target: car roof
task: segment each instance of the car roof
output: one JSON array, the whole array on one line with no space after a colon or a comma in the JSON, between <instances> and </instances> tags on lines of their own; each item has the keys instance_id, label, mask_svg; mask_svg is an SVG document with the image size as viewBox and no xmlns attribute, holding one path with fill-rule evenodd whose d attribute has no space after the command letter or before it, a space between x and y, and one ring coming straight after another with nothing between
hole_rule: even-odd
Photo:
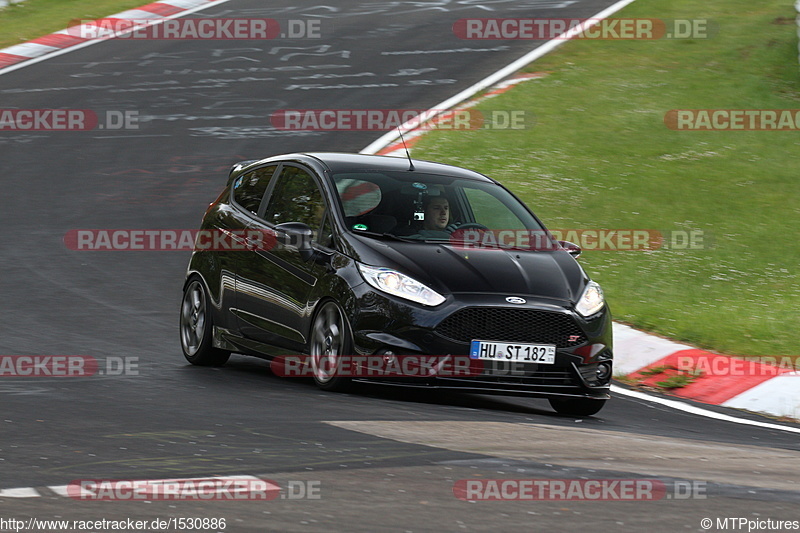
<instances>
[{"instance_id":1,"label":"car roof","mask_svg":"<svg viewBox=\"0 0 800 533\"><path fill-rule=\"evenodd\" d=\"M314 158L321 162L333 173L353 171L369 171L373 170L386 171L409 171L409 160L405 157L386 156L332 152L305 152L297 155L302 155ZM421 160L412 159L415 172L449 176L491 182L495 181L477 172L450 165Z\"/></svg>"}]
</instances>

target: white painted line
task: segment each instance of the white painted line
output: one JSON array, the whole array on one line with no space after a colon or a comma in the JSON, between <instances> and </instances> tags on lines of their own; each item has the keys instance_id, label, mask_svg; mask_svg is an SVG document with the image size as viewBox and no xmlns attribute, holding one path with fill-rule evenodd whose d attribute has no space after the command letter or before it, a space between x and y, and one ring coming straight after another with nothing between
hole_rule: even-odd
<instances>
[{"instance_id":1,"label":"white painted line","mask_svg":"<svg viewBox=\"0 0 800 533\"><path fill-rule=\"evenodd\" d=\"M630 397L655 403L681 411L718 420L723 421L794 433L800 434L800 427L792 427L739 418L715 412L684 403L679 401L661 398L653 396L637 391L626 389L612 384L611 389L612 393Z\"/></svg>"},{"instance_id":2,"label":"white painted line","mask_svg":"<svg viewBox=\"0 0 800 533\"><path fill-rule=\"evenodd\" d=\"M452 97L427 110L432 113L436 110L446 110L517 71L566 42L573 36L630 4L636 0L621 0L592 17L593 23L577 26L568 32L563 38L553 39ZM664 399L612 385L611 389L614 393L660 404L678 410L725 421L800 434L800 428L796 428L743 419L706 410L677 401ZM664 340L664 344L653 341L652 351L647 356L655 361L682 349L692 349L692 347ZM395 130L387 133L363 149L360 153L367 154L374 154L399 139L400 135ZM614 324L615 330L623 332L623 343L627 334L633 336L634 332L644 334L630 328L631 333L624 329L628 326ZM411 128L415 121L409 121L400 127L404 134ZM632 361L622 363L632 367L638 364ZM615 356L615 367L617 362Z\"/></svg>"},{"instance_id":3,"label":"white painted line","mask_svg":"<svg viewBox=\"0 0 800 533\"><path fill-rule=\"evenodd\" d=\"M634 2L636 0L622 0L601 11L583 23L573 28L561 37L551 40L529 52L520 58L459 93L432 107L428 112L433 113L447 110L462 101L471 97L478 92L498 82L568 41L574 36L599 23L603 19ZM360 153L367 154L374 154L400 137L396 129L385 134L362 150ZM418 120L412 120L400 126L403 133L409 130Z\"/></svg>"},{"instance_id":4,"label":"white painted line","mask_svg":"<svg viewBox=\"0 0 800 533\"><path fill-rule=\"evenodd\" d=\"M106 41L104 40L90 40L65 49L56 49L58 51L17 63L4 68L0 68L0 75L6 74L13 71L65 54ZM217 0L197 5L196 7L168 16L162 18L153 22L153 26L160 24L165 21L183 17L192 13L220 5L228 2L231 0ZM111 16L105 18L113 18L113 14ZM0 52L5 52L4 48Z\"/></svg>"},{"instance_id":5,"label":"white painted line","mask_svg":"<svg viewBox=\"0 0 800 533\"><path fill-rule=\"evenodd\" d=\"M563 37L551 40L461 92L433 107L429 111L448 109L508 76L556 48L574 36L635 1L636 0L622 0L596 14L589 23L585 23L573 28ZM664 405L679 410L721 420L796 433L800 433L800 428L795 428L742 419L709 411L676 401L658 398L636 391L632 391L612 385L612 392ZM104 41L94 40L50 53L1 69L0 75ZM399 138L395 130L384 135L359 152L372 155ZM153 24L158 24L164 21L182 17L189 14L229 2L231 0L217 0L163 18ZM15 497L37 497L38 493L33 488L0 489L0 496ZM36 493L31 496L9 496L7 491L22 491L16 493ZM55 492L62 491L66 497L66 486L48 487ZM189 5L193 0L176 0L172 5ZM414 120L400 126L404 132L409 130ZM16 47L37 46L45 46L26 43Z\"/></svg>"},{"instance_id":6,"label":"white painted line","mask_svg":"<svg viewBox=\"0 0 800 533\"><path fill-rule=\"evenodd\" d=\"M21 488L0 489L0 498L33 498L41 496L37 490L29 487Z\"/></svg>"},{"instance_id":7,"label":"white painted line","mask_svg":"<svg viewBox=\"0 0 800 533\"><path fill-rule=\"evenodd\" d=\"M46 487L58 495L64 497L69 497L68 490L69 485L62 485L58 486L50 486ZM84 491L82 488L78 487L81 492L81 495L89 495L88 491Z\"/></svg>"},{"instance_id":8,"label":"white painted line","mask_svg":"<svg viewBox=\"0 0 800 533\"><path fill-rule=\"evenodd\" d=\"M264 482L268 490L275 491L279 491L281 487L261 478L251 475L233 475L231 476L216 476L189 478L176 478L164 479L142 480L135 480L145 482L149 485L161 485L178 482L205 481L239 481L243 480ZM85 489L79 484L65 485L50 486L46 487L61 497L73 497L78 498L85 497L89 498L96 495L94 493ZM6 489L9 490L30 490L36 492L35 489ZM39 496L38 492L35 496L29 496L32 497ZM77 490L81 494L75 494Z\"/></svg>"}]
</instances>

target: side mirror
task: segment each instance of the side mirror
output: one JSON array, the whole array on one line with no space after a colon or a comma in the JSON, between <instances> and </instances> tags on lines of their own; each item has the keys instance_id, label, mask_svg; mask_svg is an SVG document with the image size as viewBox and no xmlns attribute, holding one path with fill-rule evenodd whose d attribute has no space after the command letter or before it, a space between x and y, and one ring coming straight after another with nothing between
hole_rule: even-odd
<instances>
[{"instance_id":1,"label":"side mirror","mask_svg":"<svg viewBox=\"0 0 800 533\"><path fill-rule=\"evenodd\" d=\"M276 231L285 235L285 239L282 240L283 244L295 247L304 261L310 260L314 255L314 251L312 247L312 241L313 233L310 227L306 224L299 222L287 222L275 226Z\"/></svg>"},{"instance_id":2,"label":"side mirror","mask_svg":"<svg viewBox=\"0 0 800 533\"><path fill-rule=\"evenodd\" d=\"M577 259L582 253L582 249L578 245L568 241L558 241L562 248L568 252L572 256Z\"/></svg>"}]
</instances>

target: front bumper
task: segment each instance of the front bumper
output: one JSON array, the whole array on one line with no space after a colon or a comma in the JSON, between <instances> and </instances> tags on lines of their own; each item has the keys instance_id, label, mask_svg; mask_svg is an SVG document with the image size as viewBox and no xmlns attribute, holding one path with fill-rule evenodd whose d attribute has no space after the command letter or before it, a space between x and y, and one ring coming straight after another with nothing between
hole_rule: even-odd
<instances>
[{"instance_id":1,"label":"front bumper","mask_svg":"<svg viewBox=\"0 0 800 533\"><path fill-rule=\"evenodd\" d=\"M469 358L471 338L487 341L556 344L556 356L553 364L522 363L506 363L490 361L473 361L483 367L466 375L443 375L406 377L364 378L390 385L445 389L487 394L517 395L544 398L584 398L605 399L609 397L613 358L611 315L607 307L587 321L567 307L565 303L531 298L523 305L510 305L500 296L481 294L457 295L436 308L428 308L369 291L359 297L357 309L352 315L353 344L357 354L385 357L387 353L397 355L434 355L444 360L450 357ZM456 329L448 319L465 310L473 322L462 322ZM536 320L540 315L558 320ZM514 320L523 320L521 324L508 324Z\"/></svg>"}]
</instances>

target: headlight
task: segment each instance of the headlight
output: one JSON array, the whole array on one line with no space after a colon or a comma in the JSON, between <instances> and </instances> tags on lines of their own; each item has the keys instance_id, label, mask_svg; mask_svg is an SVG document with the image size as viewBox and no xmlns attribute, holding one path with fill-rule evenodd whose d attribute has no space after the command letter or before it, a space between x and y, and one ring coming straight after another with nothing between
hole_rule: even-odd
<instances>
[{"instance_id":1,"label":"headlight","mask_svg":"<svg viewBox=\"0 0 800 533\"><path fill-rule=\"evenodd\" d=\"M603 292L599 284L591 280L587 285L583 293L576 306L576 309L582 316L587 317L596 313L601 310L605 302Z\"/></svg>"},{"instance_id":2,"label":"headlight","mask_svg":"<svg viewBox=\"0 0 800 533\"><path fill-rule=\"evenodd\" d=\"M414 279L392 269L368 266L358 263L358 267L365 280L373 287L384 292L428 306L436 306L444 302L445 298L425 285L420 283Z\"/></svg>"}]
</instances>

